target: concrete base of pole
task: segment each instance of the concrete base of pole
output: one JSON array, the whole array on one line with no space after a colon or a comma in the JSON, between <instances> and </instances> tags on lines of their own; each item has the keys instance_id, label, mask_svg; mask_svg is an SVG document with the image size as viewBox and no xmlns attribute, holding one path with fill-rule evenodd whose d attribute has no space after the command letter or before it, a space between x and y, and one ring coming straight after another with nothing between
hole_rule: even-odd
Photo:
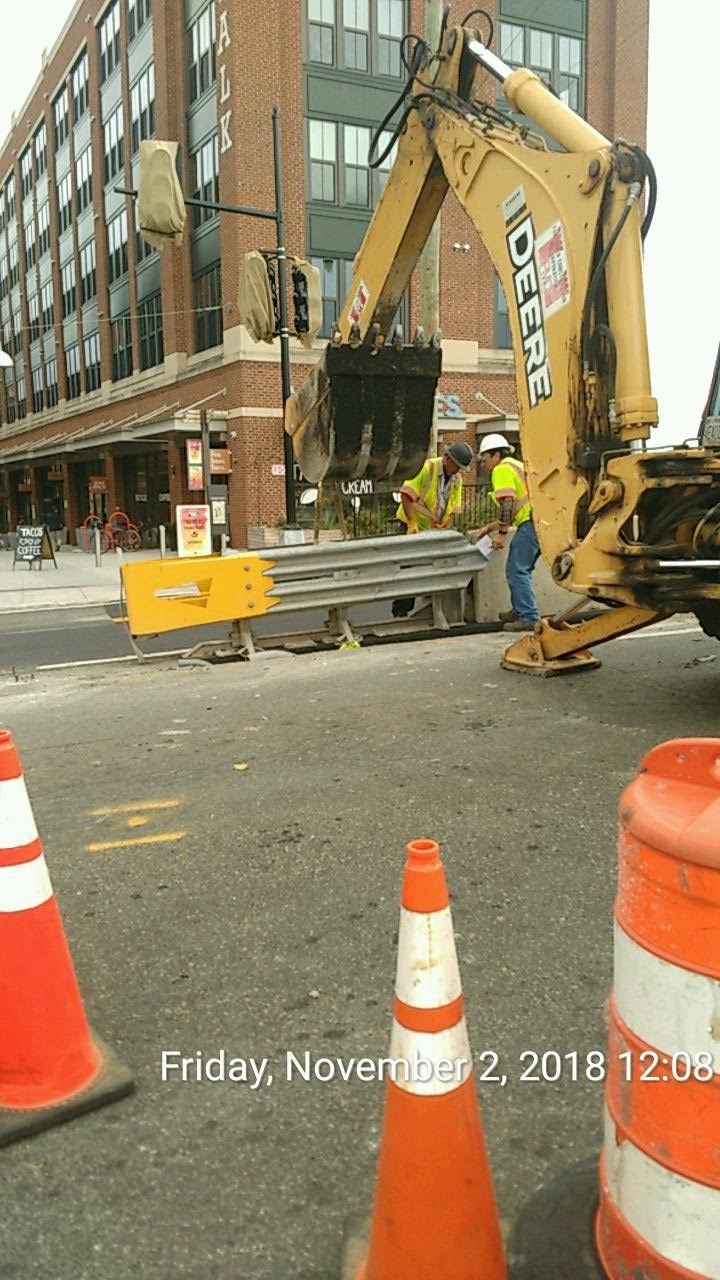
<instances>
[{"instance_id":1,"label":"concrete base of pole","mask_svg":"<svg viewBox=\"0 0 720 1280\"><path fill-rule=\"evenodd\" d=\"M512 1280L607 1280L594 1245L594 1224L599 1200L598 1157L594 1156L574 1165L551 1181L542 1185L522 1208L512 1229L507 1247L509 1272Z\"/></svg>"},{"instance_id":2,"label":"concrete base of pole","mask_svg":"<svg viewBox=\"0 0 720 1280\"><path fill-rule=\"evenodd\" d=\"M358 1271L367 1254L371 1228L371 1218L360 1215L353 1215L346 1220L343 1238L343 1250L341 1270L340 1276L342 1280L357 1280Z\"/></svg>"}]
</instances>

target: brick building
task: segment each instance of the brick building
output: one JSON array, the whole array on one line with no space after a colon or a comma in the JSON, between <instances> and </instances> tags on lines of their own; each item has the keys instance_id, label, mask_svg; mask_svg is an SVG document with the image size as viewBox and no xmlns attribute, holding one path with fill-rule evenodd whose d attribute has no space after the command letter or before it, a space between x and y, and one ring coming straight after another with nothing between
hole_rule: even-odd
<instances>
[{"instance_id":1,"label":"brick building","mask_svg":"<svg viewBox=\"0 0 720 1280\"><path fill-rule=\"evenodd\" d=\"M424 29L426 4L419 0L269 0L251 11L238 0L84 0L73 7L0 151L0 316L3 349L14 358L0 383L0 529L59 510L71 535L90 509L106 513L118 504L147 528L170 522L175 503L191 500L185 442L198 436L199 409L208 410L213 444L230 450L229 505L232 545L246 545L248 525L273 524L285 509L279 344L255 344L238 320L238 280L243 253L275 245L273 222L206 210L190 210L182 246L159 254L136 234L135 202L114 188L137 186L139 141L152 136L180 141L184 194L268 211L275 209L271 112L279 107L288 252L315 260L322 274L326 334L347 289L351 264L385 175L366 166L369 139L402 89L401 37ZM494 47L508 63L531 65L608 137L623 136L642 143L645 137L648 0L488 0L495 25ZM481 414L500 410L512 431L516 406L506 307L492 266L465 214L451 198L443 207L440 264L444 357L439 408L439 431L475 442ZM317 357L291 338L292 381L298 386ZM404 305L409 328L419 319L419 289L414 281ZM497 85L485 76L478 88L495 99Z\"/></svg>"}]
</instances>

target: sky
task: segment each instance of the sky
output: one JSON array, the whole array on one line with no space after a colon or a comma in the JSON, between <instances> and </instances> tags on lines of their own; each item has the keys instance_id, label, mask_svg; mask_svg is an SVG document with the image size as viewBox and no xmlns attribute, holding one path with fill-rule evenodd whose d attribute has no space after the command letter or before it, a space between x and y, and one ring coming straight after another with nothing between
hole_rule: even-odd
<instances>
[{"instance_id":1,"label":"sky","mask_svg":"<svg viewBox=\"0 0 720 1280\"><path fill-rule=\"evenodd\" d=\"M720 254L717 250L720 192L715 123L718 114L717 51L720 47L720 0L684 0L680 6L669 0L650 0L650 40L647 150L658 176L658 205L645 247L646 304L653 392L659 401L660 426L653 436L653 444L678 444L696 435L708 391L720 336ZM7 5L11 14L3 24L3 75L0 79L0 142L9 130L11 112L20 108L39 73L43 48L51 49L72 6L72 0L33 0L27 5Z\"/></svg>"}]
</instances>

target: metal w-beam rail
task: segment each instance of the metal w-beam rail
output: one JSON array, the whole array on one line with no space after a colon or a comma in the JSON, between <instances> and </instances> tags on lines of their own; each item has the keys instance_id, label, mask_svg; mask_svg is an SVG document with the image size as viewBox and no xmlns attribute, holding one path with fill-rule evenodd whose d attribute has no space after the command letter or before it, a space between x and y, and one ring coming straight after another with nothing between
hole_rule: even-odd
<instances>
[{"instance_id":1,"label":"metal w-beam rail","mask_svg":"<svg viewBox=\"0 0 720 1280\"><path fill-rule=\"evenodd\" d=\"M251 619L234 620L228 646L223 649L217 641L198 645L190 652L197 657L235 652L240 656L253 657L258 648L274 648L318 641L351 644L360 638L363 627L349 622L347 614L350 607L403 597L430 598L425 607L420 607L408 620L381 623L384 635L426 629L446 630L465 621L465 592L470 582L487 564L481 554L458 531L438 530L411 536L393 536L314 545L285 547L263 552L271 562L272 592L277 601L263 619L266 629L261 637L256 636ZM284 615L328 611L322 627L286 633L272 623ZM367 628L376 634L379 628L375 623Z\"/></svg>"}]
</instances>

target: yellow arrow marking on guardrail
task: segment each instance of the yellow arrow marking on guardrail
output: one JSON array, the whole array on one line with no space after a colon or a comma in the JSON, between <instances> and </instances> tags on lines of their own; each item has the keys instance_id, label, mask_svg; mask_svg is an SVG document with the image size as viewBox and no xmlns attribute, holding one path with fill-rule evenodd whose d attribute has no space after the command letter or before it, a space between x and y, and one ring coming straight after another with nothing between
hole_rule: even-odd
<instances>
[{"instance_id":1,"label":"yellow arrow marking on guardrail","mask_svg":"<svg viewBox=\"0 0 720 1280\"><path fill-rule=\"evenodd\" d=\"M131 636L148 635L200 625L199 612L203 623L261 617L279 600L271 594L275 585L268 573L274 566L274 561L261 558L255 552L229 557L217 556L148 561L122 565L121 572Z\"/></svg>"},{"instance_id":2,"label":"yellow arrow marking on guardrail","mask_svg":"<svg viewBox=\"0 0 720 1280\"><path fill-rule=\"evenodd\" d=\"M131 829L147 825L150 819L146 814L176 808L182 803L180 799L165 799L136 802L98 808L89 812L90 817L116 817L120 819L122 815L130 815L124 824ZM94 841L84 846L85 851L93 853L107 851L112 849L144 845L164 843L180 840L188 833L184 830L138 836L127 836L104 841Z\"/></svg>"}]
</instances>

